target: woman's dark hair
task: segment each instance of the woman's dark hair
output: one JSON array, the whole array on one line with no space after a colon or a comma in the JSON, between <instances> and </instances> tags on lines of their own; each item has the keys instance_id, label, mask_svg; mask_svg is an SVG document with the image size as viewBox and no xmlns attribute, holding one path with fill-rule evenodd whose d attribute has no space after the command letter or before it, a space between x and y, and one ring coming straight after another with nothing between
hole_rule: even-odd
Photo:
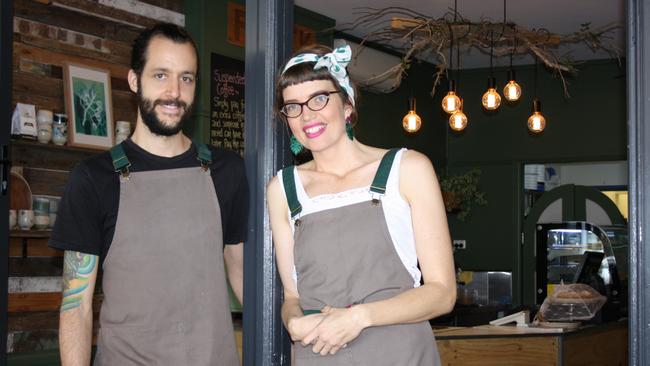
<instances>
[{"instance_id":1,"label":"woman's dark hair","mask_svg":"<svg viewBox=\"0 0 650 366\"><path fill-rule=\"evenodd\" d=\"M295 65L279 75L276 82L274 111L277 117L286 122L286 116L279 112L284 104L283 94L283 90L289 86L298 84L309 81L320 80L329 80L333 83L334 87L340 94L344 103L352 105L352 112L350 118L353 126L357 120L356 104L351 103L349 94L342 88L338 82L326 68L314 69L316 62L304 62ZM333 51L332 49L326 46L318 44L314 44L303 48L293 54L292 58L300 54L313 53L322 56ZM355 91L355 95L358 95L355 87L351 82L351 86ZM289 61L282 65L281 72Z\"/></svg>"},{"instance_id":2,"label":"woman's dark hair","mask_svg":"<svg viewBox=\"0 0 650 366\"><path fill-rule=\"evenodd\" d=\"M185 29L172 23L158 23L142 32L133 42L131 60L131 67L138 76L141 75L147 61L147 50L152 39L156 37L162 37L170 40L176 43L182 44L187 43L191 44L194 50L197 63L197 76L198 78L199 60L198 49L193 39Z\"/></svg>"}]
</instances>

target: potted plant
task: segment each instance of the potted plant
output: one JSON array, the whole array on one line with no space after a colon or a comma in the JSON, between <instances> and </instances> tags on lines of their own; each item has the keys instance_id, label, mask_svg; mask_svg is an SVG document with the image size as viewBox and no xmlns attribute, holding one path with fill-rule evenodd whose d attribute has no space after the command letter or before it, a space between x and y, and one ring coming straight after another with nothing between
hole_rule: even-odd
<instances>
[{"instance_id":1,"label":"potted plant","mask_svg":"<svg viewBox=\"0 0 650 366\"><path fill-rule=\"evenodd\" d=\"M485 193L478 190L478 186L480 179L481 171L475 168L463 174L455 175L445 175L441 177L440 184L446 211L450 213L454 213L460 221L464 221L470 212L471 208L473 204L482 205L486 205Z\"/></svg>"}]
</instances>

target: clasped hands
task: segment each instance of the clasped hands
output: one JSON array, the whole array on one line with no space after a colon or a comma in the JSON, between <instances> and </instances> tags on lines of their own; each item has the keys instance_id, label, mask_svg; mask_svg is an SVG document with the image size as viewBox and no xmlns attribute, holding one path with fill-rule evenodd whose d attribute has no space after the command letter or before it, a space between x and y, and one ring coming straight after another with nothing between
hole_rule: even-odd
<instances>
[{"instance_id":1,"label":"clasped hands","mask_svg":"<svg viewBox=\"0 0 650 366\"><path fill-rule=\"evenodd\" d=\"M347 308L337 308L326 306L321 311L321 313L292 318L288 322L288 330L292 340L295 342L299 341L304 346L311 344L313 352L321 354L322 356L333 355L341 348L345 348L348 342L354 340L367 325L366 317L363 309L359 306L354 306Z\"/></svg>"}]
</instances>

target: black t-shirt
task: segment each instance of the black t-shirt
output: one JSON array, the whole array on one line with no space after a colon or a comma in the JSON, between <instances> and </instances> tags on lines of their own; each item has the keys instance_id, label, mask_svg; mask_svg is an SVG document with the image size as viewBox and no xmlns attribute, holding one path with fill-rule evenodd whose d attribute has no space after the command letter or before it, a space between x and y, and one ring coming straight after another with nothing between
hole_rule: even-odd
<instances>
[{"instance_id":1,"label":"black t-shirt","mask_svg":"<svg viewBox=\"0 0 650 366\"><path fill-rule=\"evenodd\" d=\"M97 255L103 259L107 254L114 235L118 211L120 190L119 173L115 173L109 151L84 159L72 171L59 207L57 218L49 243L51 247ZM240 156L232 152L210 146L212 154L211 175L220 206L224 244L237 244L246 240L249 195L248 188L243 161ZM124 151L131 163L129 170L133 172L184 168L200 166L195 145L182 154L171 158L154 155L146 151L134 143L130 138L123 143Z\"/></svg>"}]
</instances>

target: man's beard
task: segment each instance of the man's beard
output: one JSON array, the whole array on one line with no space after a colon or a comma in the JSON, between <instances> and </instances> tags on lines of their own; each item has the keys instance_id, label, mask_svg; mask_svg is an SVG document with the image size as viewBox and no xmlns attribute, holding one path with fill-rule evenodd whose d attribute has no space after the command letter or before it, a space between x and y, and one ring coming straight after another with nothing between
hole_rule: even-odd
<instances>
[{"instance_id":1,"label":"man's beard","mask_svg":"<svg viewBox=\"0 0 650 366\"><path fill-rule=\"evenodd\" d=\"M144 123L153 134L161 136L171 136L175 135L181 131L185 122L191 118L193 106L193 103L188 105L179 99L170 99L166 100L160 99L153 101L144 97L141 93L142 87L139 86L137 94L137 99L140 115ZM171 105L179 107L183 109L178 122L174 125L166 125L159 119L154 108L158 105Z\"/></svg>"}]
</instances>

